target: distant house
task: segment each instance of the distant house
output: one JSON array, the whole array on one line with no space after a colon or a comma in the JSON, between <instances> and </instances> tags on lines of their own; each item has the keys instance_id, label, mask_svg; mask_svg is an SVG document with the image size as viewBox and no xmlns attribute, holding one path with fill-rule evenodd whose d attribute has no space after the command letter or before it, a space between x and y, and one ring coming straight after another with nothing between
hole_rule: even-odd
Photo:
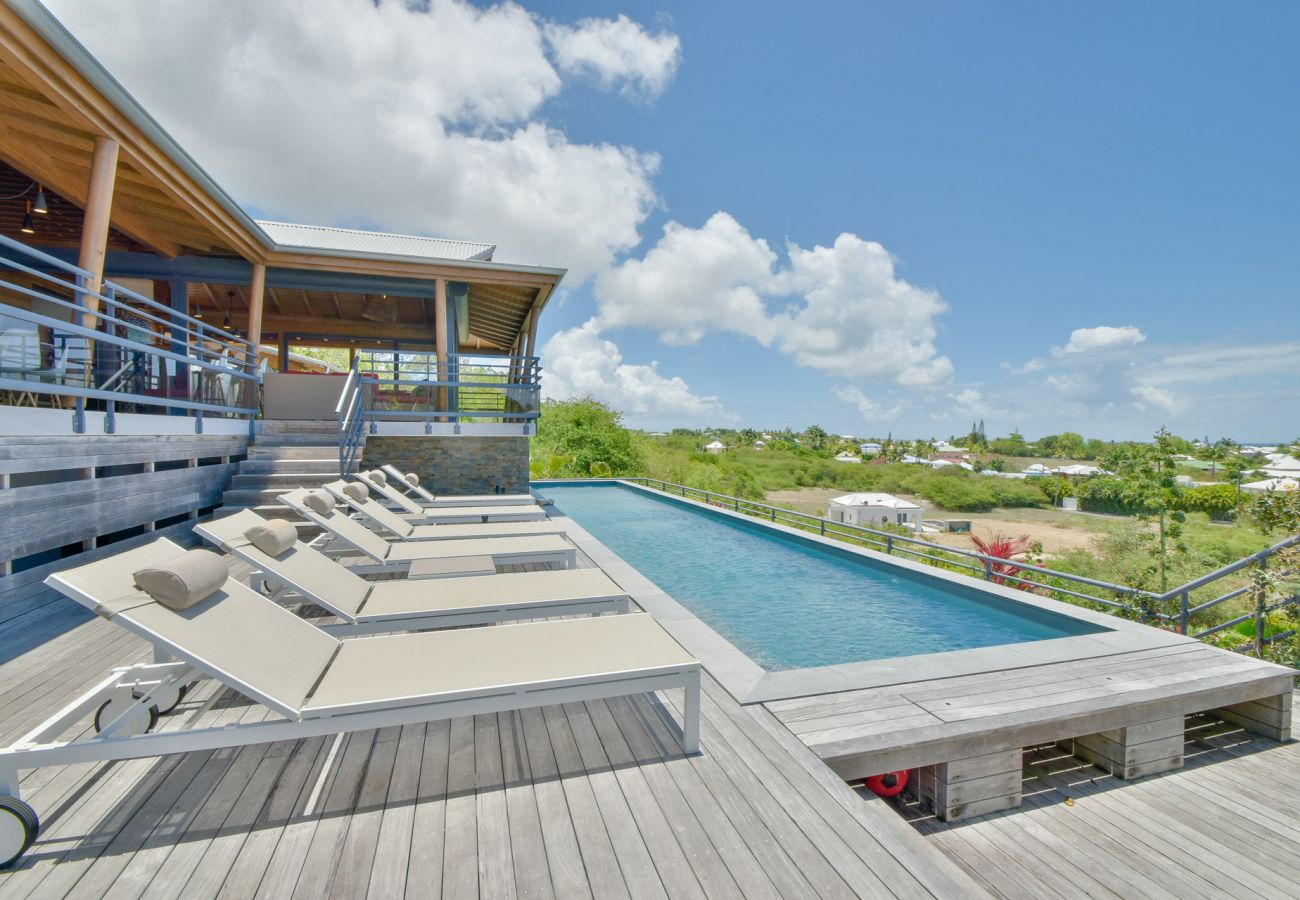
<instances>
[{"instance_id":1,"label":"distant house","mask_svg":"<svg viewBox=\"0 0 1300 900\"><path fill-rule=\"evenodd\" d=\"M1053 471L1043 464L1039 463L1035 463L1028 466L1023 470L1023 475L1031 477L1050 475Z\"/></svg>"},{"instance_id":2,"label":"distant house","mask_svg":"<svg viewBox=\"0 0 1300 900\"><path fill-rule=\"evenodd\" d=\"M859 447L861 454L865 456L870 455L879 455L882 451L882 445L877 442L863 442Z\"/></svg>"},{"instance_id":3,"label":"distant house","mask_svg":"<svg viewBox=\"0 0 1300 900\"><path fill-rule=\"evenodd\" d=\"M720 453L726 450L726 445L716 440L714 440L705 446L705 450L710 453Z\"/></svg>"},{"instance_id":4,"label":"distant house","mask_svg":"<svg viewBox=\"0 0 1300 900\"><path fill-rule=\"evenodd\" d=\"M956 466L968 471L974 471L974 466L967 462L959 460L940 458L924 462L934 469L938 469Z\"/></svg>"},{"instance_id":5,"label":"distant house","mask_svg":"<svg viewBox=\"0 0 1300 900\"><path fill-rule=\"evenodd\" d=\"M946 441L938 441L934 446L935 453L947 453L964 454L968 452L968 448L961 447L953 445Z\"/></svg>"},{"instance_id":6,"label":"distant house","mask_svg":"<svg viewBox=\"0 0 1300 900\"><path fill-rule=\"evenodd\" d=\"M1073 464L1052 469L1051 473L1065 476L1088 477L1103 474L1103 470L1100 467L1082 464Z\"/></svg>"},{"instance_id":7,"label":"distant house","mask_svg":"<svg viewBox=\"0 0 1300 900\"><path fill-rule=\"evenodd\" d=\"M764 449L767 445L765 441L760 439L755 441L753 445L754 449L760 450Z\"/></svg>"},{"instance_id":8,"label":"distant house","mask_svg":"<svg viewBox=\"0 0 1300 900\"><path fill-rule=\"evenodd\" d=\"M861 458L846 450L839 453L834 458L837 462L848 463L861 464Z\"/></svg>"},{"instance_id":9,"label":"distant house","mask_svg":"<svg viewBox=\"0 0 1300 900\"><path fill-rule=\"evenodd\" d=\"M1293 478L1272 478L1248 483L1240 485L1242 491L1261 494L1272 491L1286 492L1300 490L1300 481Z\"/></svg>"},{"instance_id":10,"label":"distant house","mask_svg":"<svg viewBox=\"0 0 1300 900\"><path fill-rule=\"evenodd\" d=\"M826 517L833 521L868 527L886 524L917 528L921 520L922 506L886 493L854 493L835 498L830 501Z\"/></svg>"},{"instance_id":11,"label":"distant house","mask_svg":"<svg viewBox=\"0 0 1300 900\"><path fill-rule=\"evenodd\" d=\"M1268 463L1262 467L1262 471L1267 475L1274 478L1300 478L1300 461L1291 456L1279 456L1270 459Z\"/></svg>"},{"instance_id":12,"label":"distant house","mask_svg":"<svg viewBox=\"0 0 1300 900\"><path fill-rule=\"evenodd\" d=\"M1183 474L1175 475L1175 483L1181 487L1194 487L1198 484L1195 479L1188 475Z\"/></svg>"}]
</instances>

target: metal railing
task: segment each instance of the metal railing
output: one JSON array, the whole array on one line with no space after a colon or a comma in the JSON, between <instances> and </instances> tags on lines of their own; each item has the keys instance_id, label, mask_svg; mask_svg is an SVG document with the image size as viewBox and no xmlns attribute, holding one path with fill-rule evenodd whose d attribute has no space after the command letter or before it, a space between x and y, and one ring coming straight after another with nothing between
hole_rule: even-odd
<instances>
[{"instance_id":1,"label":"metal railing","mask_svg":"<svg viewBox=\"0 0 1300 900\"><path fill-rule=\"evenodd\" d=\"M114 432L116 413L158 408L195 417L195 432L202 432L203 415L250 418L258 414L262 373L254 347L248 340L106 280L98 292L90 291L91 273L0 234L0 394L9 405L38 405L38 398L61 408L69 398L73 405L73 432L84 433L87 408L105 412L105 431Z\"/></svg>"},{"instance_id":2,"label":"metal railing","mask_svg":"<svg viewBox=\"0 0 1300 900\"><path fill-rule=\"evenodd\" d=\"M1300 602L1300 592L1271 600L1251 584L1236 587L1212 599L1191 604L1192 593L1252 567L1264 567L1290 548L1300 546L1300 535L1291 536L1259 552L1165 592L1157 593L964 549L945 546L914 537L833 520L763 503L641 476L622 480L775 523L867 546L890 555L899 555L930 564L962 571L991 582L1037 592L1045 591L1080 600L1197 638L1207 637L1253 619L1256 639L1242 648L1260 651L1265 644L1288 637L1292 632L1265 635L1267 615ZM1193 617L1255 591L1252 611L1193 633L1191 629ZM1290 566L1273 573L1278 578L1286 579L1300 572L1300 567Z\"/></svg>"},{"instance_id":3,"label":"metal railing","mask_svg":"<svg viewBox=\"0 0 1300 900\"><path fill-rule=\"evenodd\" d=\"M340 473L345 476L355 473L360 454L370 410L370 397L371 383L360 377L356 362L346 377L342 392L335 410L339 429L339 455Z\"/></svg>"},{"instance_id":4,"label":"metal railing","mask_svg":"<svg viewBox=\"0 0 1300 900\"><path fill-rule=\"evenodd\" d=\"M540 416L540 366L537 357L477 357L450 353L441 361L432 353L397 351L366 351L357 354L355 369L359 377L371 384L370 405L372 421L421 420L430 425L435 422L485 422L528 423Z\"/></svg>"}]
</instances>

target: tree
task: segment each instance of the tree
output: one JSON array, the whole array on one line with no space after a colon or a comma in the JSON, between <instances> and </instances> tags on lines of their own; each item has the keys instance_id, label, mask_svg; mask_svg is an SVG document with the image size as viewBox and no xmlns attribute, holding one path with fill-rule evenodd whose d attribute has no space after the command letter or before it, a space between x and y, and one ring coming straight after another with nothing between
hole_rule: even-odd
<instances>
[{"instance_id":1,"label":"tree","mask_svg":"<svg viewBox=\"0 0 1300 900\"><path fill-rule=\"evenodd\" d=\"M1245 473L1250 470L1252 464L1240 456L1233 454L1224 463L1224 469L1228 479L1235 487L1236 519L1241 520L1242 504L1241 486Z\"/></svg>"},{"instance_id":2,"label":"tree","mask_svg":"<svg viewBox=\"0 0 1300 900\"><path fill-rule=\"evenodd\" d=\"M597 471L615 476L640 474L644 462L633 443L631 433L622 426L621 414L590 397L564 401L546 401L536 435L532 440L532 452L534 456L556 455L567 459L565 474L584 476Z\"/></svg>"},{"instance_id":3,"label":"tree","mask_svg":"<svg viewBox=\"0 0 1300 900\"><path fill-rule=\"evenodd\" d=\"M819 426L815 425L810 425L803 433L804 440L812 450L820 452L826 445L829 435L826 431Z\"/></svg>"},{"instance_id":4,"label":"tree","mask_svg":"<svg viewBox=\"0 0 1300 900\"><path fill-rule=\"evenodd\" d=\"M1037 479L1039 488L1050 498L1055 506L1060 506L1063 498L1074 495L1074 489L1070 479L1057 475L1044 478Z\"/></svg>"},{"instance_id":5,"label":"tree","mask_svg":"<svg viewBox=\"0 0 1300 900\"><path fill-rule=\"evenodd\" d=\"M1122 445L1114 447L1104 458L1104 467L1116 473L1121 480L1120 495L1126 506L1156 517L1157 530L1152 573L1158 574L1161 592L1168 590L1168 563L1172 545L1173 552L1186 553L1186 548L1181 539L1185 514L1178 508L1181 489L1176 480L1176 462L1173 457L1177 452L1178 440L1163 426L1155 435L1152 445Z\"/></svg>"},{"instance_id":6,"label":"tree","mask_svg":"<svg viewBox=\"0 0 1300 900\"><path fill-rule=\"evenodd\" d=\"M1212 444L1208 443L1198 448L1196 454L1199 460L1211 462L1211 478L1216 480L1217 472L1217 465L1226 461L1235 449L1235 444L1229 439L1224 438Z\"/></svg>"}]
</instances>

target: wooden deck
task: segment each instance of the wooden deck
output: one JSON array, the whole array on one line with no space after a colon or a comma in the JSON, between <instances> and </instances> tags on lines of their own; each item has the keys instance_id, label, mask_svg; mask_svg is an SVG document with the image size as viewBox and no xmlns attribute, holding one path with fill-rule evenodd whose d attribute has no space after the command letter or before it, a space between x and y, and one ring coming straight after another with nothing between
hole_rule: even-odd
<instances>
[{"instance_id":1,"label":"wooden deck","mask_svg":"<svg viewBox=\"0 0 1300 900\"><path fill-rule=\"evenodd\" d=\"M848 779L1083 736L1140 723L1158 721L1280 695L1289 698L1295 673L1288 669L1191 641L1166 646L1067 662L1011 668L994 672L768 702L766 706L839 774Z\"/></svg>"},{"instance_id":2,"label":"wooden deck","mask_svg":"<svg viewBox=\"0 0 1300 900\"><path fill-rule=\"evenodd\" d=\"M1280 745L1204 716L1189 720L1184 769L1126 784L1061 752L1053 745L1031 749L1025 755L1025 800L1022 809L977 818L945 826L914 805L898 805L933 845L940 847L994 895L1007 898L1087 897L1218 898L1296 897L1300 887L1300 743Z\"/></svg>"},{"instance_id":3,"label":"wooden deck","mask_svg":"<svg viewBox=\"0 0 1300 900\"><path fill-rule=\"evenodd\" d=\"M667 724L664 704L680 704L677 696L596 702L238 749L25 772L23 790L44 821L42 837L13 871L0 874L0 897L514 897L930 897L980 896L983 889L882 801L861 798L834 775L763 707L741 707L711 679L705 679L701 756L683 757ZM0 625L0 641L14 648L0 671L0 738L8 742L115 665L146 657L145 645L104 620L85 621L69 600L49 600L22 617L22 628ZM162 726L254 720L266 713L235 695L199 690Z\"/></svg>"}]
</instances>

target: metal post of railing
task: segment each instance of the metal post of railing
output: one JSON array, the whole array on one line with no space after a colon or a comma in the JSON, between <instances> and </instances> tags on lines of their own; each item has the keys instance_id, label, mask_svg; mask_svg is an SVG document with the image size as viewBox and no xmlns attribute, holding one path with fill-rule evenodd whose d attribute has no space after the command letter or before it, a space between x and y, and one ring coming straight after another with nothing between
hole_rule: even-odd
<instances>
[{"instance_id":1,"label":"metal post of railing","mask_svg":"<svg viewBox=\"0 0 1300 900\"><path fill-rule=\"evenodd\" d=\"M824 537L826 533L826 523L824 519L819 519L819 527L820 535Z\"/></svg>"},{"instance_id":2,"label":"metal post of railing","mask_svg":"<svg viewBox=\"0 0 1300 900\"><path fill-rule=\"evenodd\" d=\"M1259 586L1255 593L1254 626L1256 656L1262 658L1263 653L1267 607L1267 598L1268 592L1265 586L1266 580L1261 576ZM1267 567L1268 557L1264 557L1259 560L1259 567L1262 575Z\"/></svg>"},{"instance_id":3,"label":"metal post of railing","mask_svg":"<svg viewBox=\"0 0 1300 900\"><path fill-rule=\"evenodd\" d=\"M982 559L984 570L984 579L987 581L992 580L992 564L990 560L986 558Z\"/></svg>"},{"instance_id":4,"label":"metal post of railing","mask_svg":"<svg viewBox=\"0 0 1300 900\"><path fill-rule=\"evenodd\" d=\"M889 534L886 538L886 551L887 555L892 555L893 549L893 536Z\"/></svg>"},{"instance_id":5,"label":"metal post of railing","mask_svg":"<svg viewBox=\"0 0 1300 900\"><path fill-rule=\"evenodd\" d=\"M197 340L196 345L196 359L203 360L203 345L205 338L205 326L200 322L195 328ZM206 370L200 370L198 374L199 388L199 399L201 403L206 396L205 385L207 374ZM195 434L203 434L203 409L195 409Z\"/></svg>"},{"instance_id":6,"label":"metal post of railing","mask_svg":"<svg viewBox=\"0 0 1300 900\"><path fill-rule=\"evenodd\" d=\"M1184 635L1188 634L1190 614L1190 592L1185 590L1180 594L1179 633Z\"/></svg>"}]
</instances>

